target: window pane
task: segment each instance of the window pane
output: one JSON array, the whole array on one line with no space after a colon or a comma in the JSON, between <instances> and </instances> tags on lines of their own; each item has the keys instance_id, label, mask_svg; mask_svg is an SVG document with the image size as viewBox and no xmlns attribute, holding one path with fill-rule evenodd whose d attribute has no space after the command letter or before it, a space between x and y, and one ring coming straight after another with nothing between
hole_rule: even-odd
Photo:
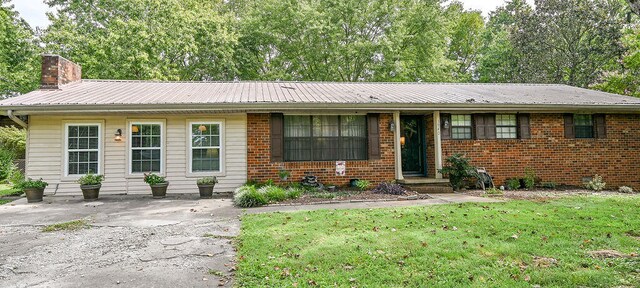
<instances>
[{"instance_id":1,"label":"window pane","mask_svg":"<svg viewBox=\"0 0 640 288\"><path fill-rule=\"evenodd\" d=\"M451 115L452 125L453 126L471 126L471 115Z\"/></svg>"},{"instance_id":2,"label":"window pane","mask_svg":"<svg viewBox=\"0 0 640 288\"><path fill-rule=\"evenodd\" d=\"M78 137L78 126L70 126L68 127L69 131L69 137Z\"/></svg>"},{"instance_id":3,"label":"window pane","mask_svg":"<svg viewBox=\"0 0 640 288\"><path fill-rule=\"evenodd\" d=\"M516 115L511 114L503 115L505 114L501 115L496 115L496 126L516 126Z\"/></svg>"},{"instance_id":4,"label":"window pane","mask_svg":"<svg viewBox=\"0 0 640 288\"><path fill-rule=\"evenodd\" d=\"M574 115L574 121L576 126L592 126L593 124L591 115L583 114L578 114Z\"/></svg>"},{"instance_id":5,"label":"window pane","mask_svg":"<svg viewBox=\"0 0 640 288\"><path fill-rule=\"evenodd\" d=\"M192 154L192 169L194 172L211 171L220 171L220 150L217 148L212 148L210 149L193 149Z\"/></svg>"},{"instance_id":6,"label":"window pane","mask_svg":"<svg viewBox=\"0 0 640 288\"><path fill-rule=\"evenodd\" d=\"M285 138L284 143L284 161L307 161L311 160L311 138Z\"/></svg>"},{"instance_id":7,"label":"window pane","mask_svg":"<svg viewBox=\"0 0 640 288\"><path fill-rule=\"evenodd\" d=\"M471 128L469 127L453 127L452 129L451 127L452 135L452 139L471 139Z\"/></svg>"},{"instance_id":8,"label":"window pane","mask_svg":"<svg viewBox=\"0 0 640 288\"><path fill-rule=\"evenodd\" d=\"M496 127L496 137L502 139L516 139L517 137L517 131L516 127Z\"/></svg>"},{"instance_id":9,"label":"window pane","mask_svg":"<svg viewBox=\"0 0 640 288\"><path fill-rule=\"evenodd\" d=\"M348 116L341 116L341 136L358 137L366 137L366 117L357 115L350 115Z\"/></svg>"},{"instance_id":10,"label":"window pane","mask_svg":"<svg viewBox=\"0 0 640 288\"><path fill-rule=\"evenodd\" d=\"M313 116L313 137L337 137L339 129L338 130L339 116L331 116L324 115L320 116Z\"/></svg>"},{"instance_id":11,"label":"window pane","mask_svg":"<svg viewBox=\"0 0 640 288\"><path fill-rule=\"evenodd\" d=\"M284 137L311 137L311 123L310 116L288 116L288 115L284 117Z\"/></svg>"},{"instance_id":12,"label":"window pane","mask_svg":"<svg viewBox=\"0 0 640 288\"><path fill-rule=\"evenodd\" d=\"M98 157L99 141L99 125L70 125L68 128L67 149L73 151L68 151L66 156L68 168L67 173L70 175L85 174L89 172L98 173L99 161Z\"/></svg>"},{"instance_id":13,"label":"window pane","mask_svg":"<svg viewBox=\"0 0 640 288\"><path fill-rule=\"evenodd\" d=\"M88 126L78 126L78 136L81 137L88 137L89 135L89 130Z\"/></svg>"},{"instance_id":14,"label":"window pane","mask_svg":"<svg viewBox=\"0 0 640 288\"><path fill-rule=\"evenodd\" d=\"M593 133L593 127L591 126L575 126L576 139L577 138L594 138Z\"/></svg>"}]
</instances>

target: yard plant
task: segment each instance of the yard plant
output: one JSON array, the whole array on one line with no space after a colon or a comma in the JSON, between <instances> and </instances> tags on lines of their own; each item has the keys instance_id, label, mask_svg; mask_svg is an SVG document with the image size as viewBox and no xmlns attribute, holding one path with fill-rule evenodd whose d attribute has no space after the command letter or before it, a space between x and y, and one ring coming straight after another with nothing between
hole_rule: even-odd
<instances>
[{"instance_id":1,"label":"yard plant","mask_svg":"<svg viewBox=\"0 0 640 288\"><path fill-rule=\"evenodd\" d=\"M470 160L462 154L455 154L446 158L446 166L439 170L440 173L447 176L449 179L451 184L455 190L458 190L465 187L467 181L477 176L476 168L469 163Z\"/></svg>"},{"instance_id":2,"label":"yard plant","mask_svg":"<svg viewBox=\"0 0 640 288\"><path fill-rule=\"evenodd\" d=\"M166 183L165 177L160 176L154 173L150 173L146 174L145 172L144 177L144 182L150 185L154 185Z\"/></svg>"},{"instance_id":3,"label":"yard plant","mask_svg":"<svg viewBox=\"0 0 640 288\"><path fill-rule=\"evenodd\" d=\"M104 179L103 175L89 173L85 175L84 175L77 180L76 182L81 185L100 185Z\"/></svg>"},{"instance_id":4,"label":"yard plant","mask_svg":"<svg viewBox=\"0 0 640 288\"><path fill-rule=\"evenodd\" d=\"M384 209L340 210L326 210L244 215L238 244L237 285L243 287L449 287L640 287L638 248L640 229L640 196L578 196L545 201L513 201L502 203L471 203L436 206ZM593 251L615 250L628 257L622 258L598 258Z\"/></svg>"}]
</instances>

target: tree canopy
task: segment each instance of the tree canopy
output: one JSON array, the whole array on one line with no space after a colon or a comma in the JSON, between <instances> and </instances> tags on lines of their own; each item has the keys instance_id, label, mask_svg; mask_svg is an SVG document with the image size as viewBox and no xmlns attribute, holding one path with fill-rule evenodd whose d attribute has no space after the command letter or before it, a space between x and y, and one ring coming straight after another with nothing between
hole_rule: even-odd
<instances>
[{"instance_id":1,"label":"tree canopy","mask_svg":"<svg viewBox=\"0 0 640 288\"><path fill-rule=\"evenodd\" d=\"M5 0L0 0L0 42L0 96L27 92L37 87L38 53L58 53L82 65L84 78L179 80L205 81L212 80L377 81L559 83L639 96L640 56L639 16L630 13L638 9L638 0L537 0L533 7L524 0L510 0L485 17L478 11L466 10L460 2L439 0L111 0L92 1L72 0L45 0L54 10L48 16L52 24L36 34Z\"/></svg>"}]
</instances>

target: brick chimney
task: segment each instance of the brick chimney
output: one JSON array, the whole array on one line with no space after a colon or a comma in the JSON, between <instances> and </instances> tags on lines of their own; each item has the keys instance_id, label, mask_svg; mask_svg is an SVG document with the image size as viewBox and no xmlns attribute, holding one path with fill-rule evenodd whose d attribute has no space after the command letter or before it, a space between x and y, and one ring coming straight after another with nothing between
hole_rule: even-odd
<instances>
[{"instance_id":1,"label":"brick chimney","mask_svg":"<svg viewBox=\"0 0 640 288\"><path fill-rule=\"evenodd\" d=\"M42 57L42 72L40 89L60 89L63 85L80 81L81 79L81 66L58 55L44 54Z\"/></svg>"}]
</instances>

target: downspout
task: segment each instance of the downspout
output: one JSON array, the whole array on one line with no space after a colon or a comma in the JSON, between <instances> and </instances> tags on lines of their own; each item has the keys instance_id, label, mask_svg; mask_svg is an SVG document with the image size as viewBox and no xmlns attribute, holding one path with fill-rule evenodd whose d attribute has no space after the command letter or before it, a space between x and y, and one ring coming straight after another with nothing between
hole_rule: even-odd
<instances>
[{"instance_id":1,"label":"downspout","mask_svg":"<svg viewBox=\"0 0 640 288\"><path fill-rule=\"evenodd\" d=\"M7 116L13 121L19 125L23 128L27 129L28 125L23 121L17 117L13 114L13 110L7 110Z\"/></svg>"}]
</instances>

